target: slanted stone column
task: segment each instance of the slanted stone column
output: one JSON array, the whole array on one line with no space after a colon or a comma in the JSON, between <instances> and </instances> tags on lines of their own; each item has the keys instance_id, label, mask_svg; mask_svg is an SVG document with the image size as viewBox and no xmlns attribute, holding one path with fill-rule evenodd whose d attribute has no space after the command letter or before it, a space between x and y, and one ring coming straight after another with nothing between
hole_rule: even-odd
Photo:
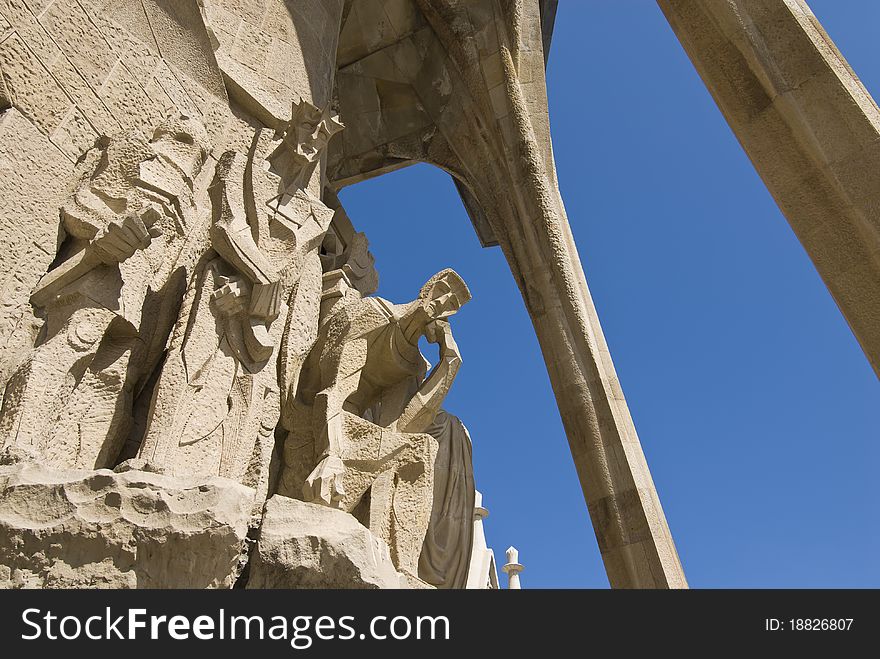
<instances>
[{"instance_id":1,"label":"slanted stone column","mask_svg":"<svg viewBox=\"0 0 880 659\"><path fill-rule=\"evenodd\" d=\"M714 99L822 277L875 370L880 376L880 109L803 0L657 0Z\"/></svg>"}]
</instances>

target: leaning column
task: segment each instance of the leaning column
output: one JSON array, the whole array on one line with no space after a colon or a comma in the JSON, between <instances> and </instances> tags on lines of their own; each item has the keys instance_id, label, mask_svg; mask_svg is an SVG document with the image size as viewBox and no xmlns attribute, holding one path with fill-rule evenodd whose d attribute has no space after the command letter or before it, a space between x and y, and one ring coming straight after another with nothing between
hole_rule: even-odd
<instances>
[{"instance_id":1,"label":"leaning column","mask_svg":"<svg viewBox=\"0 0 880 659\"><path fill-rule=\"evenodd\" d=\"M807 252L849 324L876 373L880 376L880 110L803 0L657 0L666 17L738 139Z\"/></svg>"},{"instance_id":2,"label":"leaning column","mask_svg":"<svg viewBox=\"0 0 880 659\"><path fill-rule=\"evenodd\" d=\"M530 84L521 82L517 68L526 68L522 49L515 55L502 47L501 55L506 101L495 106L500 133L504 141L508 182L495 186L509 194L511 205L484 203L501 246L521 290L539 340L607 574L612 588L687 588L686 578L601 328L559 190L546 119L547 109L546 86L539 74Z\"/></svg>"}]
</instances>

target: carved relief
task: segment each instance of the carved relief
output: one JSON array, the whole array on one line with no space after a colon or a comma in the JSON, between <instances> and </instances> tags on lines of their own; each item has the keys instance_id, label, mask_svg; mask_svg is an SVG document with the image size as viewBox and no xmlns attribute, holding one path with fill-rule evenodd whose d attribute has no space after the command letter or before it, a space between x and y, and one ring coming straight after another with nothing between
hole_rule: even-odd
<instances>
[{"instance_id":1,"label":"carved relief","mask_svg":"<svg viewBox=\"0 0 880 659\"><path fill-rule=\"evenodd\" d=\"M469 525L473 485L469 438L459 420L439 410L462 362L447 319L471 298L465 283L450 269L434 275L414 302L398 306L374 296L379 278L366 236L355 230L326 177L328 142L343 126L329 109L339 102L337 39L349 10L341 0L276 0L243 4L232 0L82 1L0 6L0 20L8 29L0 48L0 130L4 137L0 194L4 276L0 278L0 479L14 495L0 509L0 586L229 586L241 582L254 530L272 514L279 547L297 537L316 547L342 547L367 583L395 588L405 571L410 586L460 587L470 551ZM346 588L358 581L321 564L316 582ZM440 361L431 371L417 345L421 336L439 347ZM356 116L358 138L375 127L367 104ZM280 584L295 571L281 561L264 582ZM406 111L395 118L409 136L415 128Z\"/></svg>"},{"instance_id":2,"label":"carved relief","mask_svg":"<svg viewBox=\"0 0 880 659\"><path fill-rule=\"evenodd\" d=\"M52 465L94 468L112 466L128 431L133 385L142 374L142 356L154 327L151 316L157 312L155 294L166 286L177 256L194 222L193 181L205 161L208 149L206 130L197 120L182 116L160 123L149 142L131 134L105 141L85 155L82 181L61 210L56 266L43 276L31 297L32 304L45 312L45 322L33 351L16 370L7 385L0 421L3 444L33 452Z\"/></svg>"},{"instance_id":3,"label":"carved relief","mask_svg":"<svg viewBox=\"0 0 880 659\"><path fill-rule=\"evenodd\" d=\"M138 457L168 473L180 475L224 476L261 489L264 497L268 486L268 469L284 384L296 381L300 365L317 330L320 271L319 248L334 213L305 189L330 136L342 125L304 100L293 106L292 119L278 135L266 128L257 131L249 154L230 151L221 155L210 191L213 215L211 247L197 270L154 395L145 440ZM279 359L284 372L279 379Z\"/></svg>"}]
</instances>

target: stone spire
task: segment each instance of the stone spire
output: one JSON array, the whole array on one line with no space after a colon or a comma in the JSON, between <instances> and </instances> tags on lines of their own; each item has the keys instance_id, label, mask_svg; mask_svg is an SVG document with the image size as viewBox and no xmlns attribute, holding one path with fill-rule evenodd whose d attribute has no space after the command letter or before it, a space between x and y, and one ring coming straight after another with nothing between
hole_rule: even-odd
<instances>
[{"instance_id":1,"label":"stone spire","mask_svg":"<svg viewBox=\"0 0 880 659\"><path fill-rule=\"evenodd\" d=\"M502 567L502 571L508 575L508 589L521 589L519 574L525 567L518 562L518 551L515 547L511 546L506 551L507 563Z\"/></svg>"}]
</instances>

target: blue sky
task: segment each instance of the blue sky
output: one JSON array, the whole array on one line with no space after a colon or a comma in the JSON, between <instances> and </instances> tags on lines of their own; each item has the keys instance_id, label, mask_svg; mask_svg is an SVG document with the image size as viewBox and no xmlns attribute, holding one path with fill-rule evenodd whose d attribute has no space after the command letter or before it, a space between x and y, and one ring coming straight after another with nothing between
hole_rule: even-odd
<instances>
[{"instance_id":1,"label":"blue sky","mask_svg":"<svg viewBox=\"0 0 880 659\"><path fill-rule=\"evenodd\" d=\"M548 70L551 122L560 183L572 228L615 363L688 578L693 587L880 587L880 532L876 473L880 459L877 430L880 384L817 273L720 114L653 0L561 0ZM397 302L411 301L429 275L453 266L469 284L475 298L453 321L464 364L445 407L462 418L472 433L477 484L491 513L484 526L500 564L508 544L520 548L523 587L609 587L535 335L500 249L482 249L447 174L421 164L344 190L341 197L356 227L368 234L381 276L380 295ZM880 59L876 56L880 5L874 0L809 0L811 7L875 98L880 92Z\"/></svg>"}]
</instances>

